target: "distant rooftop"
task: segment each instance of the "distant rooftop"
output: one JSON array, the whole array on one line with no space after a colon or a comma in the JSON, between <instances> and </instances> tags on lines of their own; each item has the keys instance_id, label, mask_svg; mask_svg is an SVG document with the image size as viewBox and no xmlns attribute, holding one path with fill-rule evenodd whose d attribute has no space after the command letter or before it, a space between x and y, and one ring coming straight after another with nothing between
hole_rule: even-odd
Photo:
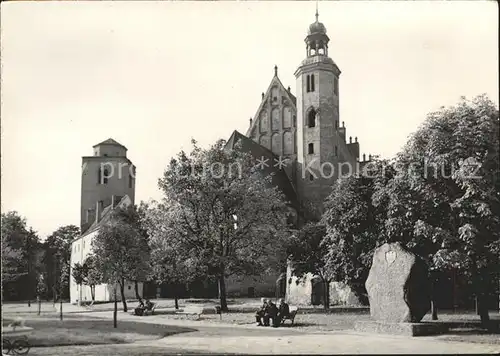
<instances>
[{"instance_id":1,"label":"distant rooftop","mask_svg":"<svg viewBox=\"0 0 500 356\"><path fill-rule=\"evenodd\" d=\"M113 139L111 138L110 138L106 140L93 146L94 147L96 147L102 145L110 145L119 146L125 149L126 149L126 147L122 145Z\"/></svg>"}]
</instances>

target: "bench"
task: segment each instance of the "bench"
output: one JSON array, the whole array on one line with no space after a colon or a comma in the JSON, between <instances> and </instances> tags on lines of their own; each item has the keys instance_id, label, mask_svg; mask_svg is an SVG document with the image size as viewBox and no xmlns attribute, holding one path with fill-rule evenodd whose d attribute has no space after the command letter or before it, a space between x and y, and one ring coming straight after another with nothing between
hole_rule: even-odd
<instances>
[{"instance_id":1,"label":"bench","mask_svg":"<svg viewBox=\"0 0 500 356\"><path fill-rule=\"evenodd\" d=\"M145 309L143 315L145 316L151 314L149 315L154 315L154 312L158 304L157 303L153 303L152 308L150 309Z\"/></svg>"},{"instance_id":2,"label":"bench","mask_svg":"<svg viewBox=\"0 0 500 356\"><path fill-rule=\"evenodd\" d=\"M296 306L289 306L289 315L283 318L281 323L284 324L286 320L290 320L292 325L294 324L294 320L298 310L298 307Z\"/></svg>"},{"instance_id":3,"label":"bench","mask_svg":"<svg viewBox=\"0 0 500 356\"><path fill-rule=\"evenodd\" d=\"M187 315L193 315L197 317L197 320L199 320L201 316L202 313L203 315L203 309L205 308L198 306L186 306L186 307L181 310L182 311L177 311L176 314Z\"/></svg>"}]
</instances>

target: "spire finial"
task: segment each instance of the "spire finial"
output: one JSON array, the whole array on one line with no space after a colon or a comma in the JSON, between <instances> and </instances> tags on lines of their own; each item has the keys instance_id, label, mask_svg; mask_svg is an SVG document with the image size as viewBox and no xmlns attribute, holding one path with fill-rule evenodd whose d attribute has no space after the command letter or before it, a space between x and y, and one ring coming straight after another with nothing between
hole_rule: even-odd
<instances>
[{"instance_id":1,"label":"spire finial","mask_svg":"<svg viewBox=\"0 0 500 356\"><path fill-rule=\"evenodd\" d=\"M316 20L317 23L318 21L319 14L318 9L318 0L316 0L316 12L315 14Z\"/></svg>"},{"instance_id":2,"label":"spire finial","mask_svg":"<svg viewBox=\"0 0 500 356\"><path fill-rule=\"evenodd\" d=\"M275 76L279 75L278 74L278 68L276 64L274 67Z\"/></svg>"}]
</instances>

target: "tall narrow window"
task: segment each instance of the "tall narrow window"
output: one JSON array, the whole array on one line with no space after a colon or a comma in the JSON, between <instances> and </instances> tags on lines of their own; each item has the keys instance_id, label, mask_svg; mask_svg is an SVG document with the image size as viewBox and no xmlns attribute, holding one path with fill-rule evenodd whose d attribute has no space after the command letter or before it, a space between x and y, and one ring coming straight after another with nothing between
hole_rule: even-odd
<instances>
[{"instance_id":1,"label":"tall narrow window","mask_svg":"<svg viewBox=\"0 0 500 356\"><path fill-rule=\"evenodd\" d=\"M102 184L102 172L101 168L99 168L97 174L98 172L97 180L97 184Z\"/></svg>"},{"instance_id":2,"label":"tall narrow window","mask_svg":"<svg viewBox=\"0 0 500 356\"><path fill-rule=\"evenodd\" d=\"M335 95L338 95L338 91L339 87L338 86L338 78L336 77L334 77L334 91Z\"/></svg>"},{"instance_id":3,"label":"tall narrow window","mask_svg":"<svg viewBox=\"0 0 500 356\"><path fill-rule=\"evenodd\" d=\"M314 92L315 90L315 75L313 75L315 74L311 75L311 90L309 91Z\"/></svg>"},{"instance_id":4,"label":"tall narrow window","mask_svg":"<svg viewBox=\"0 0 500 356\"><path fill-rule=\"evenodd\" d=\"M132 183L133 185L132 178L133 180L131 173L129 176L129 188L132 188Z\"/></svg>"},{"instance_id":5,"label":"tall narrow window","mask_svg":"<svg viewBox=\"0 0 500 356\"><path fill-rule=\"evenodd\" d=\"M310 92L310 75L307 75L306 78L306 92Z\"/></svg>"},{"instance_id":6,"label":"tall narrow window","mask_svg":"<svg viewBox=\"0 0 500 356\"><path fill-rule=\"evenodd\" d=\"M335 146L335 156L338 157L338 148L339 147Z\"/></svg>"},{"instance_id":7,"label":"tall narrow window","mask_svg":"<svg viewBox=\"0 0 500 356\"><path fill-rule=\"evenodd\" d=\"M106 169L104 169L104 171L103 184L107 184L108 183L108 179L109 171Z\"/></svg>"},{"instance_id":8,"label":"tall narrow window","mask_svg":"<svg viewBox=\"0 0 500 356\"><path fill-rule=\"evenodd\" d=\"M316 126L316 111L313 109L311 109L308 114L308 127L311 128Z\"/></svg>"},{"instance_id":9,"label":"tall narrow window","mask_svg":"<svg viewBox=\"0 0 500 356\"><path fill-rule=\"evenodd\" d=\"M308 146L308 154L314 154L314 145L313 143L309 143Z\"/></svg>"}]
</instances>

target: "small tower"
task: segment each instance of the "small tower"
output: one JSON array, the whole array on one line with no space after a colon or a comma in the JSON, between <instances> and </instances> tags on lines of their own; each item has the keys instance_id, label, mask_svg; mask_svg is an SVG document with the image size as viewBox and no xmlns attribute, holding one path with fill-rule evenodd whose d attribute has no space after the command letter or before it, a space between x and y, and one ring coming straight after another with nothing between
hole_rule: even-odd
<instances>
[{"instance_id":1,"label":"small tower","mask_svg":"<svg viewBox=\"0 0 500 356\"><path fill-rule=\"evenodd\" d=\"M135 193L135 167L127 157L127 148L119 143L112 139L108 139L92 147L95 155L82 157L82 178L81 201L81 223L80 225L82 233L96 221L99 221L100 216L105 208L110 205L116 205L123 196L128 195L134 205Z\"/></svg>"},{"instance_id":2,"label":"small tower","mask_svg":"<svg viewBox=\"0 0 500 356\"><path fill-rule=\"evenodd\" d=\"M328 49L329 39L326 28L319 20L318 10L316 10L316 21L310 25L305 39L306 47L306 57L295 72L297 87L297 153L298 173L302 178L302 189L299 189L301 195L310 199L323 199L331 187L332 183L336 178L336 168L338 164L338 147L342 139L337 132L339 128L339 100L338 83L340 72L339 68L328 55Z\"/></svg>"}]
</instances>

